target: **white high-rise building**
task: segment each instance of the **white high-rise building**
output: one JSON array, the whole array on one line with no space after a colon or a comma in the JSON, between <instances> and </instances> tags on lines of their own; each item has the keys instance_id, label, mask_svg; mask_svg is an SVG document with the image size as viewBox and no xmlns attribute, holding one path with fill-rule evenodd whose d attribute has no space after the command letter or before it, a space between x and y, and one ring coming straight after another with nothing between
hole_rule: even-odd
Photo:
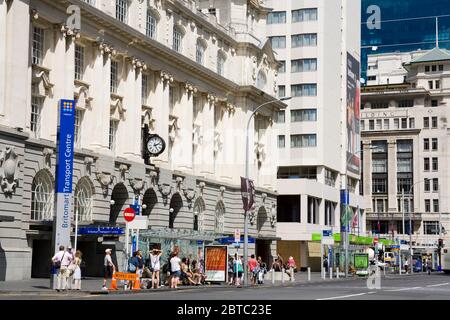
<instances>
[{"instance_id":1,"label":"white high-rise building","mask_svg":"<svg viewBox=\"0 0 450 320\"><path fill-rule=\"evenodd\" d=\"M363 207L359 189L359 165L360 161L359 124L354 120L359 118L359 106L358 90L347 90L347 85L359 85L360 37L360 5L359 1L339 0L310 0L288 1L267 1L267 6L274 8L267 18L267 33L277 57L283 64L278 73L278 96L292 96L287 110L279 112L277 119L279 163L277 185L278 193L278 221L277 236L282 240L277 242L278 252L285 259L292 255L302 269L308 267L317 270L320 266L320 244L316 241L325 229L332 229L335 234L341 232L341 203L340 190L345 188L347 171L349 179L350 198L352 233L361 235L365 234L364 211L358 209ZM335 243L332 263L344 261L339 242ZM347 164L355 170L347 170Z\"/></svg>"}]
</instances>

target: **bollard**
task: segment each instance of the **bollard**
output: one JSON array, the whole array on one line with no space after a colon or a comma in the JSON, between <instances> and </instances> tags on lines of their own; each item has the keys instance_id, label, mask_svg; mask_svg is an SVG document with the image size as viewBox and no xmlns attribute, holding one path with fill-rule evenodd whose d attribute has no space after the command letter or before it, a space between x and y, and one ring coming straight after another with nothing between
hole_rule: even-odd
<instances>
[{"instance_id":1,"label":"bollard","mask_svg":"<svg viewBox=\"0 0 450 320\"><path fill-rule=\"evenodd\" d=\"M330 277L330 279L333 279L333 269L331 266L329 269Z\"/></svg>"},{"instance_id":2,"label":"bollard","mask_svg":"<svg viewBox=\"0 0 450 320\"><path fill-rule=\"evenodd\" d=\"M272 285L276 284L275 283L275 271L272 267Z\"/></svg>"},{"instance_id":3,"label":"bollard","mask_svg":"<svg viewBox=\"0 0 450 320\"><path fill-rule=\"evenodd\" d=\"M293 282L295 281L294 276L294 270L291 266L290 268L290 278L291 276L290 281Z\"/></svg>"},{"instance_id":4,"label":"bollard","mask_svg":"<svg viewBox=\"0 0 450 320\"><path fill-rule=\"evenodd\" d=\"M283 267L282 270L282 284L284 284L285 269Z\"/></svg>"},{"instance_id":5,"label":"bollard","mask_svg":"<svg viewBox=\"0 0 450 320\"><path fill-rule=\"evenodd\" d=\"M383 269L384 277L386 274L386 266L384 266Z\"/></svg>"},{"instance_id":6,"label":"bollard","mask_svg":"<svg viewBox=\"0 0 450 320\"><path fill-rule=\"evenodd\" d=\"M310 267L307 268L308 272L308 281L311 281L311 271Z\"/></svg>"},{"instance_id":7,"label":"bollard","mask_svg":"<svg viewBox=\"0 0 450 320\"><path fill-rule=\"evenodd\" d=\"M339 267L336 267L336 276L338 280L339 278Z\"/></svg>"}]
</instances>

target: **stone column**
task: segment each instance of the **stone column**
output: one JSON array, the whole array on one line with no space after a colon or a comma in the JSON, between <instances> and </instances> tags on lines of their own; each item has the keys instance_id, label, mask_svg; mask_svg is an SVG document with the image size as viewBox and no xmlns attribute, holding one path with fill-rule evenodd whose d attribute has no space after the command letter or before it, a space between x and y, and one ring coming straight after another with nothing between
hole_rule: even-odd
<instances>
[{"instance_id":1,"label":"stone column","mask_svg":"<svg viewBox=\"0 0 450 320\"><path fill-rule=\"evenodd\" d=\"M166 151L156 158L151 158L152 164L169 169L169 159L168 155L169 141L169 86L173 79L172 75L164 71L162 71L155 73L154 80L154 90L150 94L150 100L154 108L152 112L153 115L156 120L154 125L155 127L155 133L161 136L166 141Z\"/></svg>"},{"instance_id":2,"label":"stone column","mask_svg":"<svg viewBox=\"0 0 450 320\"><path fill-rule=\"evenodd\" d=\"M363 178L364 182L363 187L364 196L366 200L367 201L371 203L372 190L371 186L372 186L371 176L372 178L372 168L371 166L372 160L371 141L364 141L363 144Z\"/></svg>"},{"instance_id":3,"label":"stone column","mask_svg":"<svg viewBox=\"0 0 450 320\"><path fill-rule=\"evenodd\" d=\"M214 124L214 108L215 103L214 102L209 95L204 95L200 98L202 99L203 109L201 114L202 120L202 133L203 137L202 141L201 152L200 174L207 176L214 176L214 133L215 129Z\"/></svg>"},{"instance_id":4,"label":"stone column","mask_svg":"<svg viewBox=\"0 0 450 320\"><path fill-rule=\"evenodd\" d=\"M29 1L16 1L10 2L10 7L6 16L6 2L1 0L0 38L0 56L3 49L4 60L0 59L0 74L3 67L4 79L0 78L0 121L12 127L19 127L24 129L29 127L29 122L31 110L31 79L30 56L31 49L30 30L30 14ZM2 114L7 121L6 123L1 120Z\"/></svg>"},{"instance_id":5,"label":"stone column","mask_svg":"<svg viewBox=\"0 0 450 320\"><path fill-rule=\"evenodd\" d=\"M396 212L397 210L397 167L396 140L391 140L391 138L388 142L388 207L389 212Z\"/></svg>"},{"instance_id":6,"label":"stone column","mask_svg":"<svg viewBox=\"0 0 450 320\"><path fill-rule=\"evenodd\" d=\"M301 194L300 197L301 201L300 202L300 207L301 223L303 224L307 224L308 222L308 196L305 194Z\"/></svg>"},{"instance_id":7,"label":"stone column","mask_svg":"<svg viewBox=\"0 0 450 320\"><path fill-rule=\"evenodd\" d=\"M88 148L104 154L109 154L109 125L111 113L110 108L111 99L110 88L110 80L111 58L112 54L115 53L111 47L105 44L95 43L94 46L94 53L93 70L92 85L90 91L93 98L91 105L91 109L86 111L84 118L84 128L87 136L90 137Z\"/></svg>"}]
</instances>

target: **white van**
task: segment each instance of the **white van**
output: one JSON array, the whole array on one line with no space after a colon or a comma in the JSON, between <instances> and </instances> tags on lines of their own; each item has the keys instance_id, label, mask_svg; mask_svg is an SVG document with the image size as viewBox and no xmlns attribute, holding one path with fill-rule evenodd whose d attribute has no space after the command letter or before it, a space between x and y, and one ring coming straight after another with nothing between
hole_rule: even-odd
<instances>
[{"instance_id":1,"label":"white van","mask_svg":"<svg viewBox=\"0 0 450 320\"><path fill-rule=\"evenodd\" d=\"M396 258L395 260L395 256L393 252L384 252L384 262L390 264L395 264Z\"/></svg>"}]
</instances>

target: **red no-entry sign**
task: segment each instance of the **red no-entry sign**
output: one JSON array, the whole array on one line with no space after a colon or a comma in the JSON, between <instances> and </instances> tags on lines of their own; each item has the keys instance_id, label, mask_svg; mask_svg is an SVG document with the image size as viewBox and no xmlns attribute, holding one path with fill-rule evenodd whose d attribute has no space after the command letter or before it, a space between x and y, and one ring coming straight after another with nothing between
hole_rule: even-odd
<instances>
[{"instance_id":1,"label":"red no-entry sign","mask_svg":"<svg viewBox=\"0 0 450 320\"><path fill-rule=\"evenodd\" d=\"M124 210L124 217L127 222L129 222L133 221L136 215L135 210L129 207Z\"/></svg>"}]
</instances>

